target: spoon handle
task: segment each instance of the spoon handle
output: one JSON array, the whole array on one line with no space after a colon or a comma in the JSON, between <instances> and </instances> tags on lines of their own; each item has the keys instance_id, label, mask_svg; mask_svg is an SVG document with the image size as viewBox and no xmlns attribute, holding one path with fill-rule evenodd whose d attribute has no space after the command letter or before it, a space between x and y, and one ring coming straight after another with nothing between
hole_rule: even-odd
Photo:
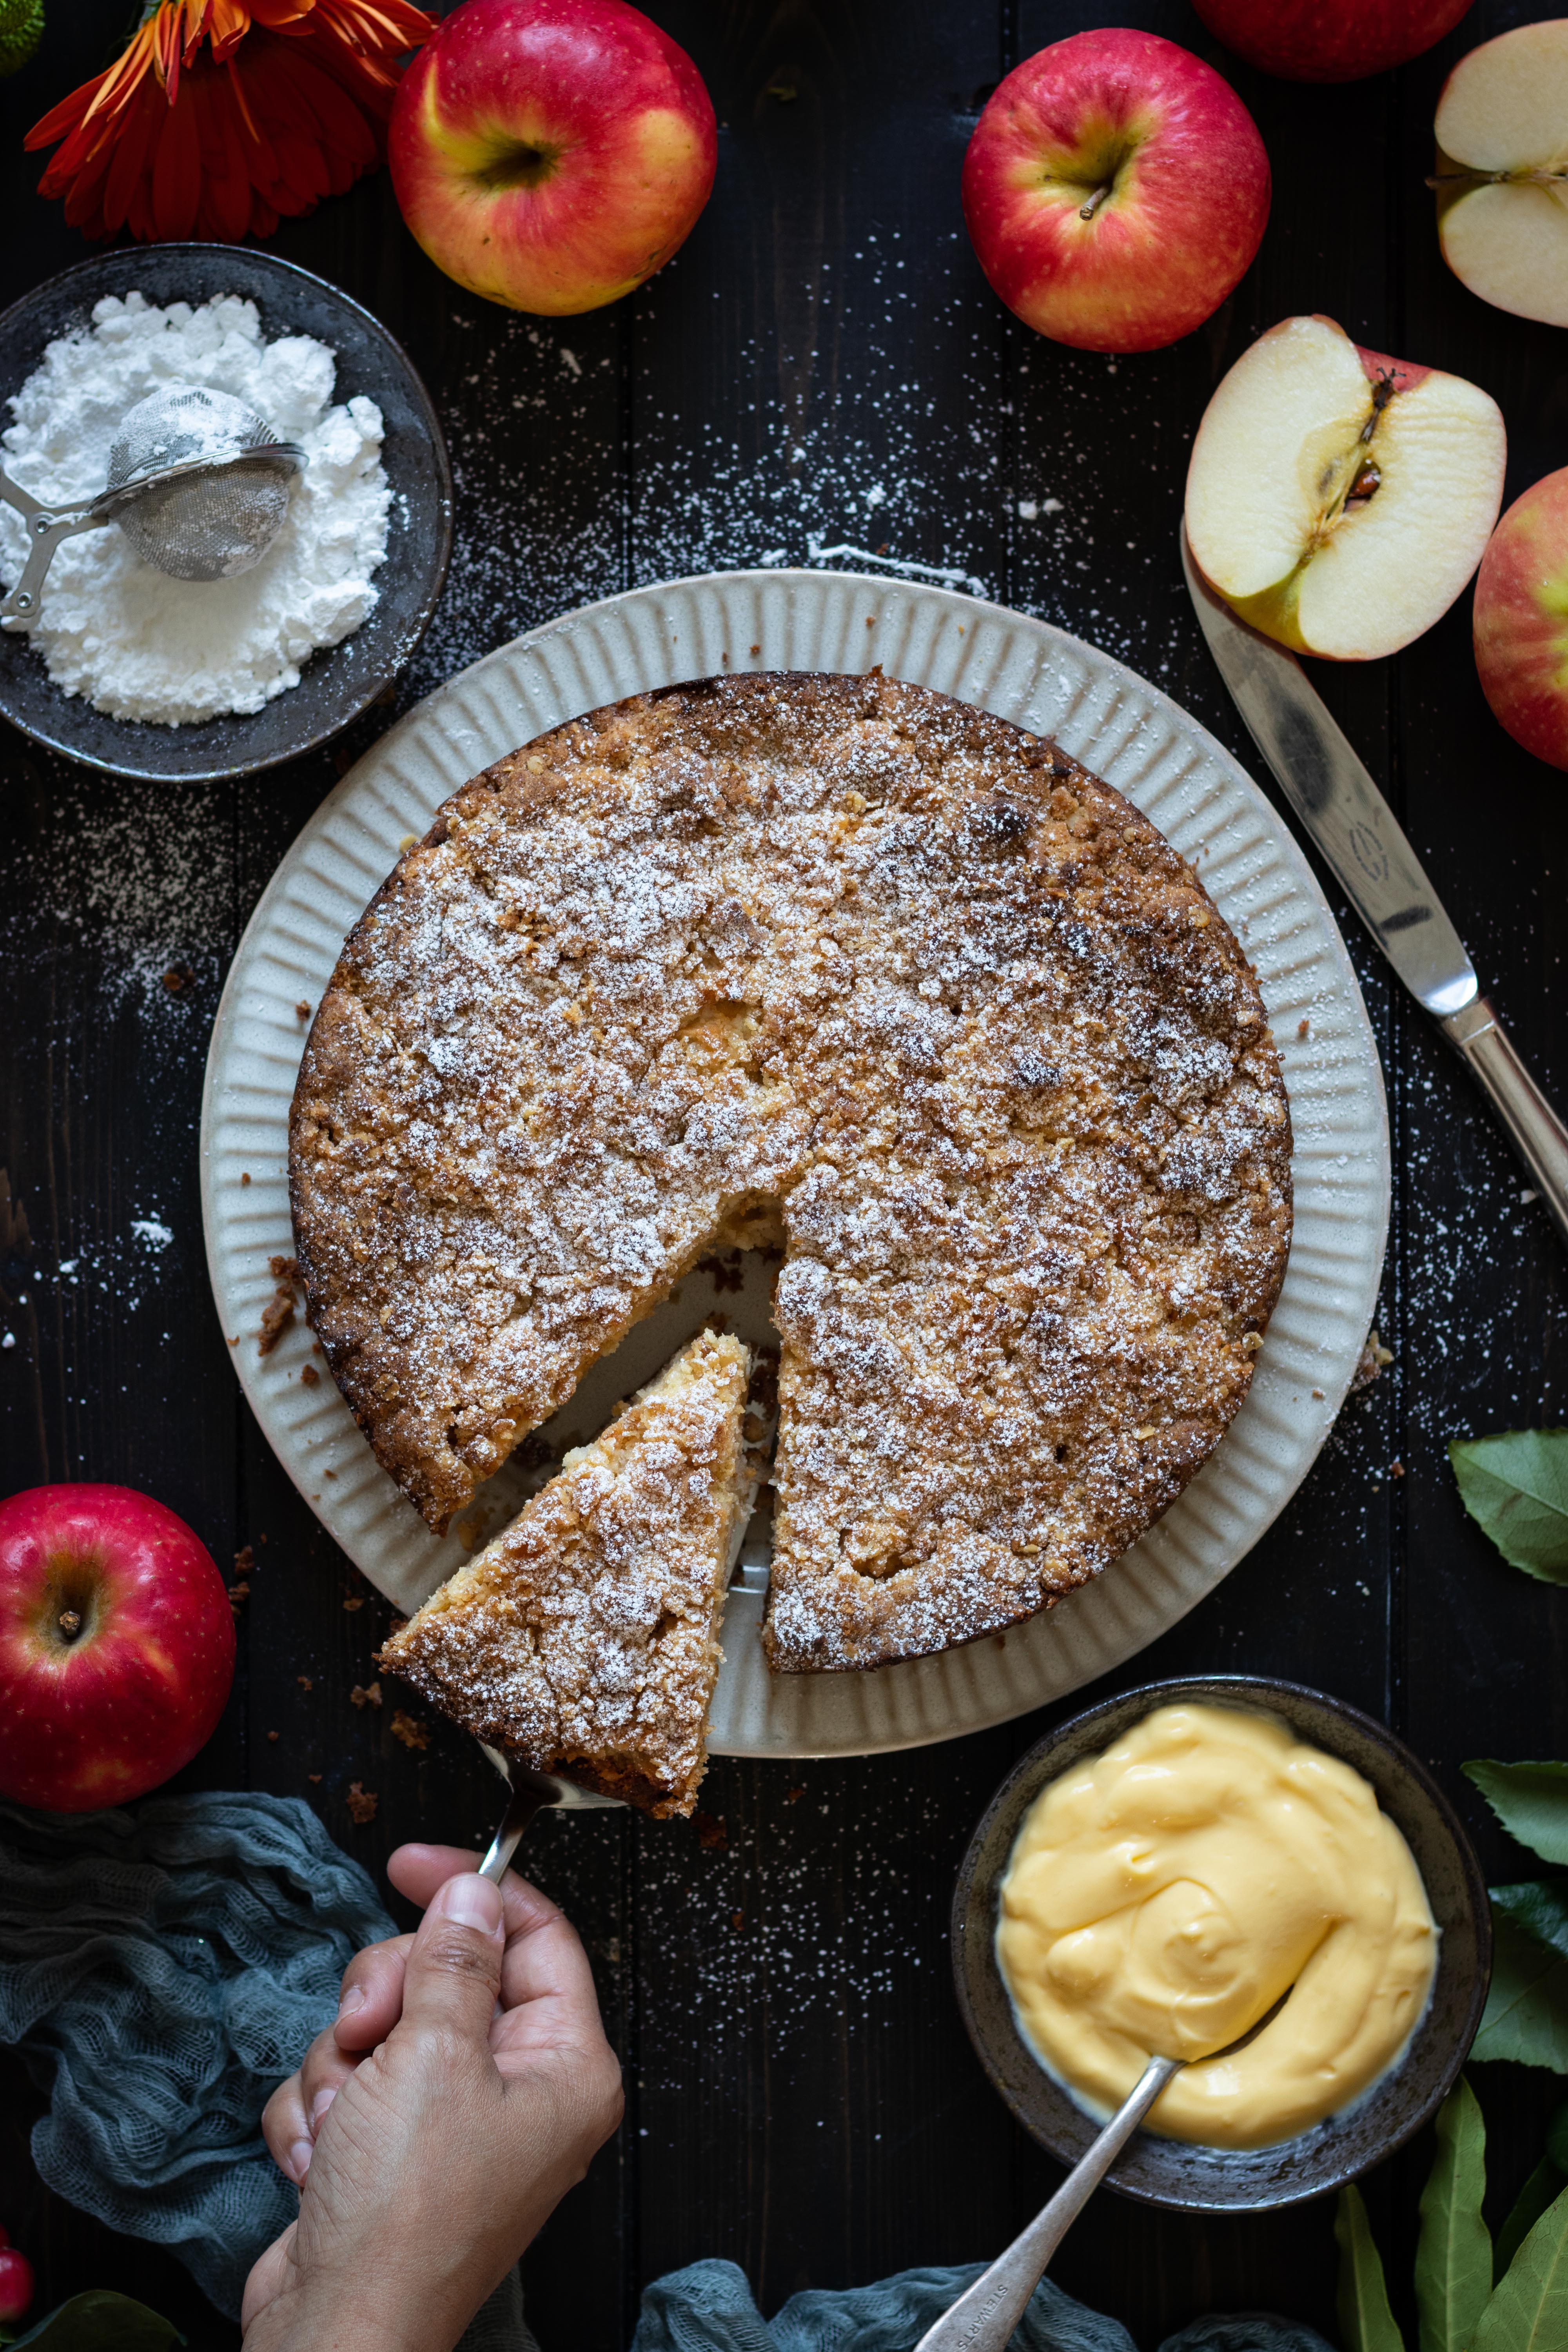
<instances>
[{"instance_id":1,"label":"spoon handle","mask_svg":"<svg viewBox=\"0 0 1568 2352\"><path fill-rule=\"evenodd\" d=\"M1004 2352L1038 2282L1066 2232L1125 2144L1180 2065L1179 2060L1154 2057L1128 2097L1039 2213L921 2337L915 2352Z\"/></svg>"}]
</instances>

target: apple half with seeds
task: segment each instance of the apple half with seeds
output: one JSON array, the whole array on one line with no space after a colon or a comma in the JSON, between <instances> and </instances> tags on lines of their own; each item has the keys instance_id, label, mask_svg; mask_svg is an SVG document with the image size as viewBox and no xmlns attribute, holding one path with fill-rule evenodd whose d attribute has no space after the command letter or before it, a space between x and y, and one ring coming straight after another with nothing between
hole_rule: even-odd
<instances>
[{"instance_id":1,"label":"apple half with seeds","mask_svg":"<svg viewBox=\"0 0 1568 2352\"><path fill-rule=\"evenodd\" d=\"M1441 93L1435 122L1439 242L1445 259L1460 281L1480 299L1508 312L1559 326L1568 325L1568 19L1519 26L1469 52L1453 70Z\"/></svg>"},{"instance_id":2,"label":"apple half with seeds","mask_svg":"<svg viewBox=\"0 0 1568 2352\"><path fill-rule=\"evenodd\" d=\"M1398 650L1434 624L1460 593L1479 563L1500 507L1507 442L1500 410L1486 393L1463 379L1360 348L1333 320L1309 315L1285 320L1254 342L1220 383L1198 427L1188 474L1184 518L1192 556L1210 585L1252 626L1297 651L1339 660L1372 659Z\"/></svg>"}]
</instances>

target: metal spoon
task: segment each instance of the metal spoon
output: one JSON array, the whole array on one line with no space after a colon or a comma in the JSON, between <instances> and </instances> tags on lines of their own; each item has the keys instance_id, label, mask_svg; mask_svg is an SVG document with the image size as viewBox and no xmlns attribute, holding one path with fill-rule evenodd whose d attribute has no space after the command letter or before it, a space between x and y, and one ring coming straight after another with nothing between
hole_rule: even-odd
<instances>
[{"instance_id":1,"label":"metal spoon","mask_svg":"<svg viewBox=\"0 0 1568 2352\"><path fill-rule=\"evenodd\" d=\"M174 383L139 402L122 419L109 454L107 488L91 499L46 506L0 470L0 498L22 516L31 541L21 578L0 604L0 616L31 617L57 549L66 538L117 522L141 558L173 577L202 583L238 575L261 561L274 542L287 516L290 482L309 460L300 446L278 441L263 419L237 397L204 387Z\"/></svg>"},{"instance_id":2,"label":"metal spoon","mask_svg":"<svg viewBox=\"0 0 1568 2352\"><path fill-rule=\"evenodd\" d=\"M1221 2049L1189 2062L1155 2055L1123 2103L1038 2215L929 2330L913 2352L1004 2352L1033 2292L1065 2234L1127 2141L1173 2075L1185 2064L1231 2055L1255 2041L1282 2011L1290 1994L1288 1988L1251 2026Z\"/></svg>"},{"instance_id":3,"label":"metal spoon","mask_svg":"<svg viewBox=\"0 0 1568 2352\"><path fill-rule=\"evenodd\" d=\"M1034 2291L1065 2234L1138 2125L1184 2062L1158 2055L1152 2060L1130 2095L1041 2211L921 2337L914 2352L1005 2352Z\"/></svg>"}]
</instances>

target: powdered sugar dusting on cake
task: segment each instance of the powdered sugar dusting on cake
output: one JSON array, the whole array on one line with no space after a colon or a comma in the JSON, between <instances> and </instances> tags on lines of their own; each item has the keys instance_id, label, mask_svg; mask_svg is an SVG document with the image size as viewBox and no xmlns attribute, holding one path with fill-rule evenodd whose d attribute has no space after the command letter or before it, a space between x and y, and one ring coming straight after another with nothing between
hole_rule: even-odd
<instances>
[{"instance_id":1,"label":"powdered sugar dusting on cake","mask_svg":"<svg viewBox=\"0 0 1568 2352\"><path fill-rule=\"evenodd\" d=\"M314 1030L296 1099L293 1182L314 1325L376 1451L437 1526L713 1242L786 1235L776 1312L784 1343L770 1655L784 1669L878 1664L1002 1628L1100 1570L1175 1497L1235 1413L1282 1275L1289 1234L1289 1124L1278 1064L1246 959L1188 868L1131 806L1047 745L962 704L872 677L731 677L638 698L555 730L463 790L399 868L352 940Z\"/></svg>"},{"instance_id":2,"label":"powdered sugar dusting on cake","mask_svg":"<svg viewBox=\"0 0 1568 2352\"><path fill-rule=\"evenodd\" d=\"M384 1648L380 1660L483 1739L663 1815L690 1812L705 1766L707 1715L721 1654L716 1640L731 1560L752 1505L760 1463L745 1430L751 1355L734 1338L704 1331L589 1445L567 1454L557 1475L498 1539L437 1592Z\"/></svg>"}]
</instances>

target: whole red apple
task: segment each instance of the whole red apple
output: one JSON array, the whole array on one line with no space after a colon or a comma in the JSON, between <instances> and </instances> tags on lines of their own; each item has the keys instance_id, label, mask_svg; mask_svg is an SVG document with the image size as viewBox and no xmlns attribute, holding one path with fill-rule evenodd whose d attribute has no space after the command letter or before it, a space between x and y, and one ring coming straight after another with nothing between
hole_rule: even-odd
<instances>
[{"instance_id":1,"label":"whole red apple","mask_svg":"<svg viewBox=\"0 0 1568 2352\"><path fill-rule=\"evenodd\" d=\"M566 315L598 308L637 288L670 257L692 228L712 187L717 152L715 117L705 86L689 56L626 0L463 0L417 55L398 87L389 131L389 165L407 226L433 261L461 285L500 304L538 314Z\"/></svg>"},{"instance_id":2,"label":"whole red apple","mask_svg":"<svg viewBox=\"0 0 1568 2352\"><path fill-rule=\"evenodd\" d=\"M124 1486L85 1483L37 1486L0 1502L0 1796L61 1812L123 1803L171 1777L204 1745L216 1726L232 1684L236 1644L232 1611L222 1578L210 1555L185 1523L153 1499Z\"/></svg>"},{"instance_id":3,"label":"whole red apple","mask_svg":"<svg viewBox=\"0 0 1568 2352\"><path fill-rule=\"evenodd\" d=\"M1272 74L1298 81L1337 82L1359 79L1404 63L1440 40L1466 14L1473 0L1193 0L1200 18L1236 55Z\"/></svg>"},{"instance_id":4,"label":"whole red apple","mask_svg":"<svg viewBox=\"0 0 1568 2352\"><path fill-rule=\"evenodd\" d=\"M0 2326L14 2326L24 2318L31 2304L35 2290L35 2278L32 2264L25 2254L10 2246L4 2231L0 2229Z\"/></svg>"},{"instance_id":5,"label":"whole red apple","mask_svg":"<svg viewBox=\"0 0 1568 2352\"><path fill-rule=\"evenodd\" d=\"M1270 173L1264 144L1246 107L1216 72L1177 45L1142 31L1112 28L1082 32L1046 47L1008 74L989 100L969 144L962 181L963 212L975 253L994 290L1027 323L1056 341L1090 350L1129 353L1166 345L1201 325L1230 293L1256 254L1268 214Z\"/></svg>"},{"instance_id":6,"label":"whole red apple","mask_svg":"<svg viewBox=\"0 0 1568 2352\"><path fill-rule=\"evenodd\" d=\"M1525 749L1552 766L1568 771L1568 467L1542 478L1504 512L1481 559L1474 599L1474 645L1480 681L1489 704L1500 722Z\"/></svg>"}]
</instances>

